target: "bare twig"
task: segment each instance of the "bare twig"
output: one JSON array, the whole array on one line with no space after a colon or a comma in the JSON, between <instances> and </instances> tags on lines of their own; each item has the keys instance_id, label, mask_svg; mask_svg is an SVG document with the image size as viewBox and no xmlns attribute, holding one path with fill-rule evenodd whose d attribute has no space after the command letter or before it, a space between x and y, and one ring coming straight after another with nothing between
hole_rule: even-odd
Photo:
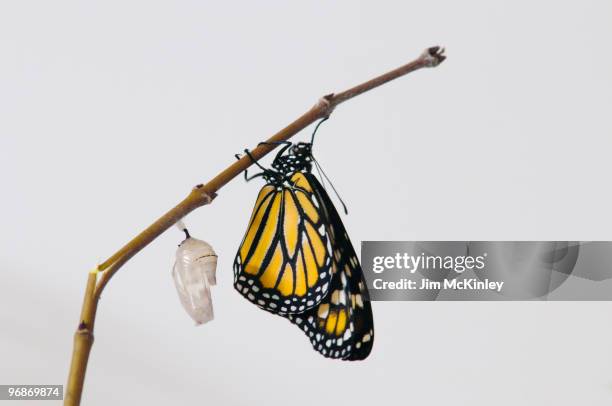
<instances>
[{"instance_id":1,"label":"bare twig","mask_svg":"<svg viewBox=\"0 0 612 406\"><path fill-rule=\"evenodd\" d=\"M93 330L98 301L102 292L113 275L131 258L179 220L197 208L210 203L216 196L217 191L254 163L249 157L245 156L232 164L207 183L195 186L186 198L134 238L100 265L97 270L89 275L79 326L76 332L71 366L68 379L64 404L71 406L79 405L83 387L88 358L93 342ZM251 151L251 156L256 160L263 157L275 148L274 142L285 141L317 120L329 116L338 105L356 96L413 71L427 67L435 67L445 60L444 50L439 47L431 47L424 51L416 60L340 93L323 96L313 107L290 124L269 138L268 143L259 145ZM100 277L96 278L99 271Z\"/></svg>"}]
</instances>

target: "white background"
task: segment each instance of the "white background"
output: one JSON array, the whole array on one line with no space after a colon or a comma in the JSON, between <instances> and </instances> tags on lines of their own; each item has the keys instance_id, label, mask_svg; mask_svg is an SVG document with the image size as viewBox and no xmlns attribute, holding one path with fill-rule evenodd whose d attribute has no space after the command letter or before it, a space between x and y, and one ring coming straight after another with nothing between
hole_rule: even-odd
<instances>
[{"instance_id":1,"label":"white background","mask_svg":"<svg viewBox=\"0 0 612 406\"><path fill-rule=\"evenodd\" d=\"M448 48L448 60L437 69L418 72L342 105L320 131L315 152L351 210L344 222L358 248L360 240L533 240L612 240L611 150L612 58L610 51L612 4L608 1L422 1L402 2L302 2L4 1L0 6L0 176L2 180L0 256L0 384L61 384L65 380L87 272L182 198L194 184L206 181L234 160L233 155L268 137L310 107L321 95L346 88L413 59L427 46L441 44ZM612 304L603 303L374 303L376 344L366 362L352 363L328 360L314 352L305 336L288 322L257 309L233 290L231 265L261 182L236 180L221 190L215 203L192 214L187 221L193 235L211 242L220 256L214 322L196 329L181 308L169 274L181 232L171 229L125 266L110 283L101 301L83 401L85 405L233 405L256 404L281 405L405 403L419 405L608 405L612 396Z\"/></svg>"}]
</instances>

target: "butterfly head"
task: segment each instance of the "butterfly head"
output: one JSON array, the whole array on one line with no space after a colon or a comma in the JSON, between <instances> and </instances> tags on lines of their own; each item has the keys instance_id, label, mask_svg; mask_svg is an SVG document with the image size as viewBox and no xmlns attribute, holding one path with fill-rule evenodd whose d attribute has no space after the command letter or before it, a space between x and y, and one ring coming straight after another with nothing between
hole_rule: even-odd
<instances>
[{"instance_id":1,"label":"butterfly head","mask_svg":"<svg viewBox=\"0 0 612 406\"><path fill-rule=\"evenodd\" d=\"M299 142L291 145L286 151L285 153L277 155L272 164L272 168L281 175L283 180L288 179L297 172L310 172L312 168L312 143Z\"/></svg>"}]
</instances>

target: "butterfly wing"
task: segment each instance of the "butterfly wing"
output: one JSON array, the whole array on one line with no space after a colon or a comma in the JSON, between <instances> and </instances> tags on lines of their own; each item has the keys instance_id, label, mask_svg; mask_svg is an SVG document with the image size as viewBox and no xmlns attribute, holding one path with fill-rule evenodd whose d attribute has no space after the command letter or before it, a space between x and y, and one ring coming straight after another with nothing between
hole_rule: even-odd
<instances>
[{"instance_id":1,"label":"butterfly wing","mask_svg":"<svg viewBox=\"0 0 612 406\"><path fill-rule=\"evenodd\" d=\"M315 349L323 355L330 358L340 358L346 360L361 360L366 358L372 349L374 336L373 317L367 289L360 264L340 217L324 189L311 173L302 174L312 189L326 218L328 225L332 249L332 280L329 294L317 307L299 314L292 314L287 317L306 333Z\"/></svg>"},{"instance_id":2,"label":"butterfly wing","mask_svg":"<svg viewBox=\"0 0 612 406\"><path fill-rule=\"evenodd\" d=\"M234 288L249 300L265 310L282 315L305 311L318 305L326 296L330 288L331 260L331 248L320 207L314 197L314 192L307 179L303 177L299 179L299 186L277 185L267 184L260 191L246 232L235 259L234 266Z\"/></svg>"}]
</instances>

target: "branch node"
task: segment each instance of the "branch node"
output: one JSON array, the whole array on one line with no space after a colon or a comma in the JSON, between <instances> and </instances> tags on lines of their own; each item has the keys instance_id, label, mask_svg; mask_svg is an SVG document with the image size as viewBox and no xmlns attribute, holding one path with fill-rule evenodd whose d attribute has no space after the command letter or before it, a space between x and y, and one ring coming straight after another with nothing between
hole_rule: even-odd
<instances>
[{"instance_id":1,"label":"branch node","mask_svg":"<svg viewBox=\"0 0 612 406\"><path fill-rule=\"evenodd\" d=\"M91 329L83 322L81 322L75 334L76 337L82 337L93 342L94 337L92 329Z\"/></svg>"},{"instance_id":2,"label":"branch node","mask_svg":"<svg viewBox=\"0 0 612 406\"><path fill-rule=\"evenodd\" d=\"M217 193L213 192L206 191L203 184L198 184L192 189L192 193L195 193L198 197L201 203L201 205L206 205L212 202L213 199L217 197Z\"/></svg>"},{"instance_id":3,"label":"branch node","mask_svg":"<svg viewBox=\"0 0 612 406\"><path fill-rule=\"evenodd\" d=\"M318 100L315 106L316 109L320 110L323 117L324 118L328 118L334 110L335 106L332 102L334 96L333 92L329 94L325 95Z\"/></svg>"},{"instance_id":4,"label":"branch node","mask_svg":"<svg viewBox=\"0 0 612 406\"><path fill-rule=\"evenodd\" d=\"M444 55L445 49L439 46L435 46L427 49L421 54L421 59L425 61L428 67L435 67L442 63L446 59L446 55Z\"/></svg>"}]
</instances>

